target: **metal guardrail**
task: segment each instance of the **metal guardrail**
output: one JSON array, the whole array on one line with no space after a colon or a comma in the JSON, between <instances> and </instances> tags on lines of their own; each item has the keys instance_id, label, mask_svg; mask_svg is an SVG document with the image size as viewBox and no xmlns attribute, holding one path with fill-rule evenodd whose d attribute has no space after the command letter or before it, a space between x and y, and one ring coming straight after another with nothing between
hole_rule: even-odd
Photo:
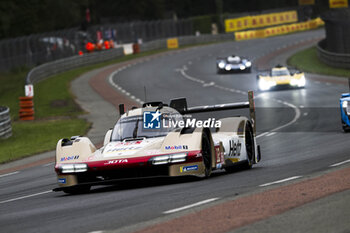
<instances>
[{"instance_id":1,"label":"metal guardrail","mask_svg":"<svg viewBox=\"0 0 350 233\"><path fill-rule=\"evenodd\" d=\"M191 19L181 19L177 20L167 20L139 21L123 23L119 23L105 24L89 26L87 30L83 31L78 28L74 28L19 37L15 38L0 39L0 71L4 71L24 66L30 67L56 60L77 55L79 51L86 52L86 42L96 42L102 38L104 40L112 40L117 44L133 43L139 39L143 41L150 41L170 37L175 37L194 34L193 23Z\"/></svg>"},{"instance_id":2,"label":"metal guardrail","mask_svg":"<svg viewBox=\"0 0 350 233\"><path fill-rule=\"evenodd\" d=\"M100 63L106 61L115 59L124 56L123 48L119 48L115 49L112 49L100 52L93 53L80 56L78 55L58 60L46 63L38 66L32 69L27 75L26 80L26 84L34 84L53 75L60 73L80 67Z\"/></svg>"},{"instance_id":3,"label":"metal guardrail","mask_svg":"<svg viewBox=\"0 0 350 233\"><path fill-rule=\"evenodd\" d=\"M316 47L317 47L317 53L320 60L327 65L339 68L343 68L350 69L350 54L342 54L338 53L330 52L325 49L326 45L326 39L319 41L318 43Z\"/></svg>"},{"instance_id":4,"label":"metal guardrail","mask_svg":"<svg viewBox=\"0 0 350 233\"><path fill-rule=\"evenodd\" d=\"M8 107L0 106L0 138L4 139L9 137L12 136L12 131L11 120L9 112L9 108Z\"/></svg>"},{"instance_id":5,"label":"metal guardrail","mask_svg":"<svg viewBox=\"0 0 350 233\"><path fill-rule=\"evenodd\" d=\"M34 84L53 75L70 70L80 67L99 63L119 58L124 56L123 48L119 48L117 49L112 49L100 52L96 52L89 54L85 54L81 56L75 56L62 59L46 63L38 66L32 69L27 75L26 80L26 84ZM234 39L233 34L220 34L216 35L211 35L189 36L178 37L179 45L182 46L194 44L205 43ZM143 52L159 49L167 48L167 39L161 39L140 44L140 51Z\"/></svg>"}]
</instances>

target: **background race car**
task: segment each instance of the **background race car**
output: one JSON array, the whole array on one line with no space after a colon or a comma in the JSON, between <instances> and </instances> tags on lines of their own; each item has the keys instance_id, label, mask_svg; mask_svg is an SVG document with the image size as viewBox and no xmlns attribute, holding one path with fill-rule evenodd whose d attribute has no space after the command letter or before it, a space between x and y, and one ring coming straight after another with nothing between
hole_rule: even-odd
<instances>
[{"instance_id":1,"label":"background race car","mask_svg":"<svg viewBox=\"0 0 350 233\"><path fill-rule=\"evenodd\" d=\"M258 75L257 76L257 85L259 90L264 91L265 91L278 88L304 88L306 83L306 81L304 73L297 70L288 69L288 68L284 66L279 65L275 67L268 71L260 71Z\"/></svg>"},{"instance_id":2,"label":"background race car","mask_svg":"<svg viewBox=\"0 0 350 233\"><path fill-rule=\"evenodd\" d=\"M345 133L346 132L350 132L350 97L350 93L343 93L340 99L340 105L341 117L342 127ZM349 86L350 84L350 79L349 81Z\"/></svg>"},{"instance_id":3,"label":"background race car","mask_svg":"<svg viewBox=\"0 0 350 233\"><path fill-rule=\"evenodd\" d=\"M241 57L234 55L223 58L217 58L216 62L217 72L219 74L225 73L240 72L251 72L251 68L252 64L251 61L246 58Z\"/></svg>"},{"instance_id":4,"label":"background race car","mask_svg":"<svg viewBox=\"0 0 350 233\"><path fill-rule=\"evenodd\" d=\"M73 137L69 139L60 139L57 145L55 169L59 186L54 191L63 191L69 193L77 193L89 191L92 185L107 184L123 179L143 177L173 176L189 176L208 177L213 170L224 169L231 172L235 165L240 164L247 168L260 161L260 148L256 142L254 98L253 92L249 92L249 102L233 103L207 106L187 107L187 102L185 98L176 99L171 101L169 106L159 102L145 103L142 108L137 108L124 112L124 105L120 106L121 117L115 125L113 130L109 130L106 134L103 146L98 150L87 137ZM242 109L249 108L249 118L244 116L234 117L228 117L217 120L210 118L204 121L197 121L189 116L189 114L228 110Z\"/></svg>"}]
</instances>

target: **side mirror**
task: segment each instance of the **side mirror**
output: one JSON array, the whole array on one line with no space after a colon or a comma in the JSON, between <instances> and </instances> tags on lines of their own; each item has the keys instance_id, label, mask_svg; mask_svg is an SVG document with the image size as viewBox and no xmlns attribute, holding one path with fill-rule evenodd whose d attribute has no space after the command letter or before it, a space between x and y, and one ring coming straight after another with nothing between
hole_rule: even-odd
<instances>
[{"instance_id":1,"label":"side mirror","mask_svg":"<svg viewBox=\"0 0 350 233\"><path fill-rule=\"evenodd\" d=\"M112 129L108 130L105 136L103 146L106 146L111 140L112 133Z\"/></svg>"}]
</instances>

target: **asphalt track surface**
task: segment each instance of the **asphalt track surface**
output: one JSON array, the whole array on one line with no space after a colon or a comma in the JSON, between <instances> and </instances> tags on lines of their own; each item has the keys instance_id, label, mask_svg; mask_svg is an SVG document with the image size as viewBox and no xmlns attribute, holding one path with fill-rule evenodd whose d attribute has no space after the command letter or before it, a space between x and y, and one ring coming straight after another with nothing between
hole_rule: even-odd
<instances>
[{"instance_id":1,"label":"asphalt track surface","mask_svg":"<svg viewBox=\"0 0 350 233\"><path fill-rule=\"evenodd\" d=\"M123 182L114 186L94 187L90 193L82 195L67 195L60 192L50 192L57 186L52 163L0 176L0 220L1 232L87 232L107 230L131 231L151 223L178 216L192 209L175 211L178 208L204 201L199 208L235 197L256 192L269 186L279 185L271 182L287 179L286 182L292 182L334 169L330 165L349 160L350 156L346 152L350 150L349 135L342 133L338 106L340 94L348 91L348 87L340 82L327 81L322 78L311 78L307 78L307 84L305 89L256 92L258 142L261 146L263 158L261 162L248 171L240 171L230 174L222 172L214 173L210 179L201 180L187 179L157 179ZM256 89L256 70L250 74L216 75L215 58L232 54L244 55L256 61L265 55L285 46L289 46L307 39L320 38L325 34L323 30L312 31L260 40L221 43L191 48L144 61L114 73L109 80L116 86L123 89L127 96L144 101L145 91L148 101L159 100L166 102L175 97L187 97L189 106L234 102L247 100L246 91ZM284 216L278 216L279 220L271 220L271 226L277 226L265 232L284 230L280 223ZM265 62L271 65L284 62L286 58L282 55ZM337 205L328 208L336 212L342 205L337 197L333 197ZM342 222L341 228L333 227L334 232L350 228L348 222ZM253 228L241 228L241 232L253 232ZM310 222L315 232L320 230ZM296 208L294 215L299 216Z\"/></svg>"}]
</instances>

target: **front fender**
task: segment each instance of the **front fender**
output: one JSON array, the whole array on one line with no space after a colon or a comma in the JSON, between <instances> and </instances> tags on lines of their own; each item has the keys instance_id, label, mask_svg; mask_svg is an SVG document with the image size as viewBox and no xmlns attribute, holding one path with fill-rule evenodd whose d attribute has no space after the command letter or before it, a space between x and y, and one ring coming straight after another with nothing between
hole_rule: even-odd
<instances>
[{"instance_id":1,"label":"front fender","mask_svg":"<svg viewBox=\"0 0 350 233\"><path fill-rule=\"evenodd\" d=\"M212 163L212 167L215 168L216 166L215 162L215 158L214 143L209 129L207 128L196 128L190 131L190 133L188 132L184 129L169 133L165 138L161 147L161 150L165 152L163 153L176 152L181 152L201 150L202 148L202 136L204 132L208 135L211 145Z\"/></svg>"},{"instance_id":2,"label":"front fender","mask_svg":"<svg viewBox=\"0 0 350 233\"><path fill-rule=\"evenodd\" d=\"M56 148L56 163L61 163L82 162L87 161L90 156L96 151L96 148L90 140L89 138L85 137L79 137L75 139L74 140L62 139L58 141Z\"/></svg>"}]
</instances>

